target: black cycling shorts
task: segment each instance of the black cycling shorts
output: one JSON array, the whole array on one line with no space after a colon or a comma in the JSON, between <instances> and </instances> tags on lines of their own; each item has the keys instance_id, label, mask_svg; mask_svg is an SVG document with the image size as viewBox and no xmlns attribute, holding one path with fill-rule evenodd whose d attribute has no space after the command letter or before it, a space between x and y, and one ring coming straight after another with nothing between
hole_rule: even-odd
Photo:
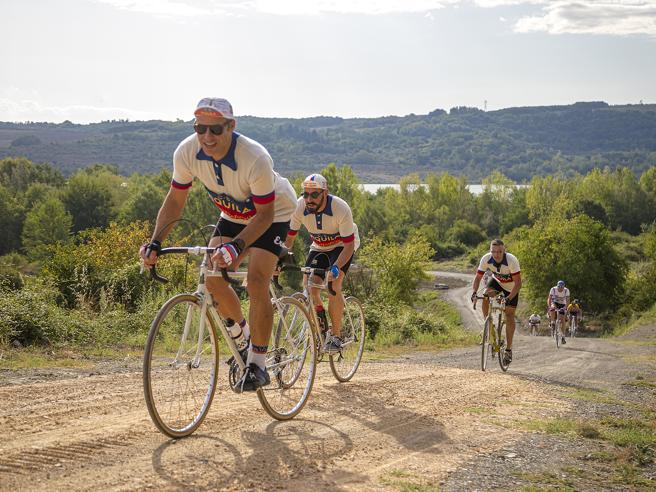
<instances>
[{"instance_id":1,"label":"black cycling shorts","mask_svg":"<svg viewBox=\"0 0 656 492\"><path fill-rule=\"evenodd\" d=\"M506 298L511 293L503 289L497 280L492 278L487 282L487 287L503 294ZM518 293L512 300L506 300L506 307L517 307L519 295Z\"/></svg>"},{"instance_id":2,"label":"black cycling shorts","mask_svg":"<svg viewBox=\"0 0 656 492\"><path fill-rule=\"evenodd\" d=\"M562 311L560 310L566 311L566 305L561 303L554 302L555 310L558 311Z\"/></svg>"},{"instance_id":3,"label":"black cycling shorts","mask_svg":"<svg viewBox=\"0 0 656 492\"><path fill-rule=\"evenodd\" d=\"M265 250L279 256L282 250L289 228L289 222L274 222L258 239L248 246L250 248L256 248ZM233 222L223 218L219 218L212 237L222 236L228 238L235 238L247 225Z\"/></svg>"},{"instance_id":4,"label":"black cycling shorts","mask_svg":"<svg viewBox=\"0 0 656 492\"><path fill-rule=\"evenodd\" d=\"M311 250L308 255L305 265L307 267L328 269L336 262L344 247L337 247L329 251L323 251ZM344 266L339 269L345 274L348 272L353 256L351 256ZM324 278L323 274L318 276Z\"/></svg>"}]
</instances>

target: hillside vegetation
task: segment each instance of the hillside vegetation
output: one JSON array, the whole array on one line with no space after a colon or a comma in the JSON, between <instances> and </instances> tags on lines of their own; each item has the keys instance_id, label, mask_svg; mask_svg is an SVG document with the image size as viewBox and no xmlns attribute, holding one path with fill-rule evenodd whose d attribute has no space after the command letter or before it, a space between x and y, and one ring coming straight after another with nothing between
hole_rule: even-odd
<instances>
[{"instance_id":1,"label":"hillside vegetation","mask_svg":"<svg viewBox=\"0 0 656 492\"><path fill-rule=\"evenodd\" d=\"M322 169L333 193L350 203L363 240L356 261L368 268L347 276L348 290L365 300L370 345L374 347L400 343L421 344L466 343L466 337L446 308L419 294L419 287L430 260L458 257L472 273L481 255L488 250L490 237L502 236L521 262L524 283L521 305L542 311L547 290L559 279L565 279L574 296L582 300L585 313L596 313L610 328L615 320L630 318L651 308L656 300L653 279L656 275L656 166L637 176L629 168L594 170L585 175L534 177L528 186L518 188L513 181L496 172L484 180L484 192L476 196L469 191L466 178L449 174L409 175L401 179L400 191L389 187L374 194L363 191L351 167L330 165ZM196 272L182 260L161 262L163 274L175 281L165 286L155 285L139 274L138 247L150 238L155 216L171 180L170 172L122 177L115 167L96 164L66 178L52 166L9 157L0 161L0 284L0 348L9 344L72 344L99 347L127 344L142 346L149 321L160 304L173 292L193 288ZM183 218L165 244L203 244L202 225L215 223L218 214L203 187L197 184L191 189ZM304 261L309 236L303 228L294 249L298 260ZM299 288L298 279L283 278L289 287ZM302 176L293 179L298 192Z\"/></svg>"},{"instance_id":2,"label":"hillside vegetation","mask_svg":"<svg viewBox=\"0 0 656 492\"><path fill-rule=\"evenodd\" d=\"M627 167L638 175L656 164L656 105L610 106L602 101L561 106L514 108L485 112L475 108L459 107L446 111L438 109L426 115L416 115L345 119L336 117L317 117L296 119L243 116L238 119L238 130L264 144L273 156L277 168L282 174L309 173L329 163L350 166L362 182L395 182L404 175L417 172L422 178L429 173L447 172L468 177L471 182L477 182L495 170L518 182L528 182L535 175L588 173L591 169ZM108 121L90 125L38 123L0 123L0 157L26 157L32 161L49 163L66 175L70 175L80 168L99 163L113 163L122 175L159 173L162 168L170 168L172 154L178 143L191 133L191 121Z\"/></svg>"}]
</instances>

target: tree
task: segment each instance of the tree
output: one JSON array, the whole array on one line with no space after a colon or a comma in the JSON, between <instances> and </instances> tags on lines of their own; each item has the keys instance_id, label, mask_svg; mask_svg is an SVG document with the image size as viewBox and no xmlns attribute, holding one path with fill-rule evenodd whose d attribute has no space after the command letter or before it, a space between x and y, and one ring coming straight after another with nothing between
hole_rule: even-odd
<instances>
[{"instance_id":1,"label":"tree","mask_svg":"<svg viewBox=\"0 0 656 492\"><path fill-rule=\"evenodd\" d=\"M113 205L112 194L108 185L102 178L84 173L78 173L69 180L60 197L66 208L73 218L73 228L74 232L96 227L106 227L112 217Z\"/></svg>"},{"instance_id":2,"label":"tree","mask_svg":"<svg viewBox=\"0 0 656 492\"><path fill-rule=\"evenodd\" d=\"M521 264L523 277L526 282L522 292L527 292L530 300L538 307L543 307L549 290L559 279L565 279L573 297L582 299L587 309L600 312L614 311L623 295L627 264L614 247L609 233L603 225L585 215L580 215L570 219L564 219L557 217L538 222L531 228L525 227L516 232L514 248Z\"/></svg>"},{"instance_id":3,"label":"tree","mask_svg":"<svg viewBox=\"0 0 656 492\"><path fill-rule=\"evenodd\" d=\"M0 241L0 256L20 248L21 242L20 236L24 218L24 210L22 206L9 192L5 187L0 184L0 229L2 232L2 241Z\"/></svg>"},{"instance_id":4,"label":"tree","mask_svg":"<svg viewBox=\"0 0 656 492\"><path fill-rule=\"evenodd\" d=\"M374 238L364 246L360 252L360 261L372 269L377 280L377 295L380 300L386 303L402 302L411 305L416 298L416 292L420 280L426 276L424 271L428 266L428 262L435 252L426 240L420 236L410 237L402 246L384 242L379 238Z\"/></svg>"},{"instance_id":5,"label":"tree","mask_svg":"<svg viewBox=\"0 0 656 492\"><path fill-rule=\"evenodd\" d=\"M69 240L69 234L72 223L72 218L66 211L62 202L56 198L52 197L42 202L36 204L27 215L23 226L22 239L23 247L28 255L34 258L40 258L44 256L43 246L54 244L60 242L65 242Z\"/></svg>"}]
</instances>

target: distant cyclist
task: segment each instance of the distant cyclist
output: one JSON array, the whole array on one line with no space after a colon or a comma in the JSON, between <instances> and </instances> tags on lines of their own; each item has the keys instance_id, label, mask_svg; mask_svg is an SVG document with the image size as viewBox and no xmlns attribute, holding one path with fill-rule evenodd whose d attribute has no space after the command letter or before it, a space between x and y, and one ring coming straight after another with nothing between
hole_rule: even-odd
<instances>
[{"instance_id":1,"label":"distant cyclist","mask_svg":"<svg viewBox=\"0 0 656 492\"><path fill-rule=\"evenodd\" d=\"M579 325L582 318L582 309L579 300L575 299L572 303L568 304L567 309L568 316L570 321L570 331L571 333L572 322L575 318L577 327Z\"/></svg>"},{"instance_id":2,"label":"distant cyclist","mask_svg":"<svg viewBox=\"0 0 656 492\"><path fill-rule=\"evenodd\" d=\"M539 326L541 322L541 318L538 314L534 313L528 318L528 322L530 330L531 335L533 335L537 334Z\"/></svg>"},{"instance_id":3,"label":"distant cyclist","mask_svg":"<svg viewBox=\"0 0 656 492\"><path fill-rule=\"evenodd\" d=\"M473 283L472 303L474 301L480 284L486 273L490 272L486 285L487 289L501 293L506 297L506 330L507 346L503 355L505 364L509 364L512 360L512 346L515 327L515 318L514 314L518 303L519 293L522 283L519 262L515 256L506 252L504 242L498 238L491 242L490 251L481 258ZM486 297L483 301L483 316L487 316L489 308L489 301Z\"/></svg>"},{"instance_id":4,"label":"distant cyclist","mask_svg":"<svg viewBox=\"0 0 656 492\"><path fill-rule=\"evenodd\" d=\"M312 242L305 266L329 270L328 279L332 281L332 287L336 295L330 295L328 309L332 323L331 336L326 339L325 352L336 353L341 349L341 330L344 306L344 299L342 295L342 286L355 252L359 245L359 240L357 228L353 221L352 212L348 204L339 197L329 194L327 179L319 174L310 174L302 183L303 192L291 217L290 228L284 245L290 249L301 226L305 226L312 238ZM310 290L322 329L328 329L328 324L324 307L322 303L319 289ZM315 282L321 282L323 278L317 278Z\"/></svg>"},{"instance_id":5,"label":"distant cyclist","mask_svg":"<svg viewBox=\"0 0 656 492\"><path fill-rule=\"evenodd\" d=\"M562 326L565 326L566 309L570 300L570 292L563 280L559 280L556 285L550 289L548 299L548 304L550 323L550 327L553 328L557 319L562 321ZM565 344L566 342L563 330L561 343Z\"/></svg>"}]
</instances>

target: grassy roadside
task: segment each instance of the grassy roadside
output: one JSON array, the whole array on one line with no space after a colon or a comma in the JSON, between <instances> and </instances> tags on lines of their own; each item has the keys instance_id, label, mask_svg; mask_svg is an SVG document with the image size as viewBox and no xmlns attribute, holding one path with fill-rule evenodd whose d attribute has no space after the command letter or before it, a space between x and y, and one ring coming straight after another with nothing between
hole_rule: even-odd
<instances>
[{"instance_id":1,"label":"grassy roadside","mask_svg":"<svg viewBox=\"0 0 656 492\"><path fill-rule=\"evenodd\" d=\"M403 306L394 307L372 304L365 304L367 323L367 338L365 347L364 360L377 360L391 358L410 352L443 350L478 343L478 336L463 327L458 311L448 303L441 300L436 292L428 291L419 294L415 307ZM93 367L97 361L142 357L144 345L135 337L129 344L105 344L90 346L71 344L53 344L45 346L36 345L23 348L16 348L0 345L0 370L38 369L53 368L72 368L87 369ZM220 345L220 353L227 353L225 346Z\"/></svg>"}]
</instances>

